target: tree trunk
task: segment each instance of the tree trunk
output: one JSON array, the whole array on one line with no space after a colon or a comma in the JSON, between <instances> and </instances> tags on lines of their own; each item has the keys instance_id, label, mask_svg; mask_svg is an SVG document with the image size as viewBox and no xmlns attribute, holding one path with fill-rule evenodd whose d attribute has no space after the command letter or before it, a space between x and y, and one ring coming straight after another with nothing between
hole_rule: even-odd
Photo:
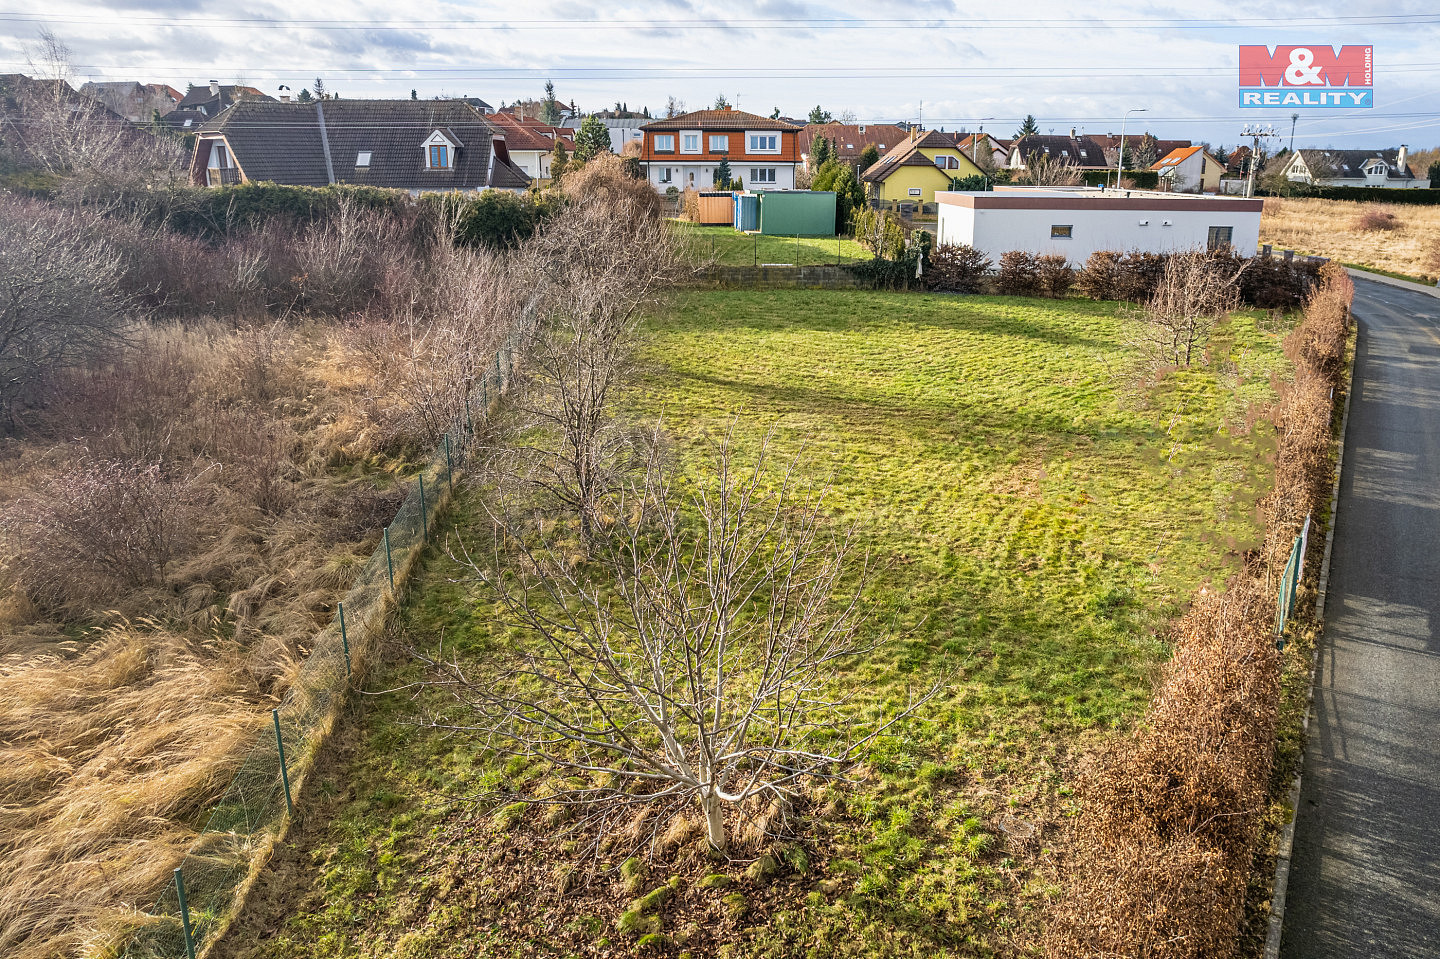
<instances>
[{"instance_id":1,"label":"tree trunk","mask_svg":"<svg viewBox=\"0 0 1440 959\"><path fill-rule=\"evenodd\" d=\"M719 851L724 852L727 848L727 838L725 832L721 799L713 794L702 794L700 798L702 807L706 815L707 837L712 847Z\"/></svg>"}]
</instances>

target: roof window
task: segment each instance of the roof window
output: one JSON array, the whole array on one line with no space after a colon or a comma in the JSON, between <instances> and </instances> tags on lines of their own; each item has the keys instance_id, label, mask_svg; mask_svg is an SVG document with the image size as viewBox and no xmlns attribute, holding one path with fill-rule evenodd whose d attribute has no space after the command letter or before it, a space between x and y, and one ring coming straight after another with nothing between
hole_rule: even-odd
<instances>
[{"instance_id":1,"label":"roof window","mask_svg":"<svg viewBox=\"0 0 1440 959\"><path fill-rule=\"evenodd\" d=\"M357 154L356 167L369 167L371 162L372 152L370 151L362 151Z\"/></svg>"}]
</instances>

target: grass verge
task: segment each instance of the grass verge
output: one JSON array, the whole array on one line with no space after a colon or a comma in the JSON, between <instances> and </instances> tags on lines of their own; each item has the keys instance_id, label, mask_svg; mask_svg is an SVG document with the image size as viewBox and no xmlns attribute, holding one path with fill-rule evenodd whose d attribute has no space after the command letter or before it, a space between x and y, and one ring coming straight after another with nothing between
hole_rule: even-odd
<instances>
[{"instance_id":1,"label":"grass verge","mask_svg":"<svg viewBox=\"0 0 1440 959\"><path fill-rule=\"evenodd\" d=\"M701 226L677 220L673 224L687 239L695 256L707 260L712 257L717 266L761 266L765 265L806 266L844 264L862 262L874 258L869 250L849 237L815 237L773 236L738 232L728 226Z\"/></svg>"}]
</instances>

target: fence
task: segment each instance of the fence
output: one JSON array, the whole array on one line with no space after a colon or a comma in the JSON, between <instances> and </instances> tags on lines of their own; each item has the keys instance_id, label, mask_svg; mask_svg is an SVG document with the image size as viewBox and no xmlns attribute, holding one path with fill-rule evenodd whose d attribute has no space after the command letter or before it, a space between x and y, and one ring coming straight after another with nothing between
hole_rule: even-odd
<instances>
[{"instance_id":1,"label":"fence","mask_svg":"<svg viewBox=\"0 0 1440 959\"><path fill-rule=\"evenodd\" d=\"M448 499L458 469L492 406L510 386L522 337L534 327L534 316L528 314L497 351L494 364L467 397L464 411L443 437L390 524L383 530L380 542L337 605L334 620L315 636L313 648L285 697L260 730L229 787L153 909L138 920L122 955L137 959L193 957L222 932L242 906L246 892L283 833L308 772L338 715L351 681L377 645L397 595L426 542L436 511Z\"/></svg>"},{"instance_id":2,"label":"fence","mask_svg":"<svg viewBox=\"0 0 1440 959\"><path fill-rule=\"evenodd\" d=\"M1295 603L1297 588L1303 578L1305 553L1308 546L1308 536L1311 524L1311 517L1307 515L1300 533L1296 538L1281 577L1277 599L1275 630L1278 648L1284 649L1284 631Z\"/></svg>"}]
</instances>

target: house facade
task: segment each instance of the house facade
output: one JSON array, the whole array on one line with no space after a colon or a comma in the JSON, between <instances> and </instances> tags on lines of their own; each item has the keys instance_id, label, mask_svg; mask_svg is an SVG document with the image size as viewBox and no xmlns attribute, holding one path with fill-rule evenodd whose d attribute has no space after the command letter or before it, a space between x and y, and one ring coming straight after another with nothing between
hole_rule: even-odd
<instances>
[{"instance_id":1,"label":"house facade","mask_svg":"<svg viewBox=\"0 0 1440 959\"><path fill-rule=\"evenodd\" d=\"M697 111L647 123L641 129L643 134L641 160L650 183L661 193L672 187L679 189L709 190L713 187L715 172L722 160L727 161L733 178L741 180L745 188L754 191L795 189L795 171L801 162L798 146L799 125L727 108Z\"/></svg>"},{"instance_id":2,"label":"house facade","mask_svg":"<svg viewBox=\"0 0 1440 959\"><path fill-rule=\"evenodd\" d=\"M491 114L487 119L503 136L512 163L538 184L544 184L551 179L551 159L557 142L563 144L568 153L573 155L575 147L572 130L546 125L537 120L522 119L510 114Z\"/></svg>"},{"instance_id":3,"label":"house facade","mask_svg":"<svg viewBox=\"0 0 1440 959\"><path fill-rule=\"evenodd\" d=\"M903 127L893 124L854 124L828 123L824 124L807 124L799 133L799 151L807 171L814 173L810 163L814 140L818 137L825 137L833 146L836 154L840 161L854 167L859 163L862 154L868 145L874 144L882 157L909 139L909 132Z\"/></svg>"},{"instance_id":4,"label":"house facade","mask_svg":"<svg viewBox=\"0 0 1440 959\"><path fill-rule=\"evenodd\" d=\"M937 243L962 244L981 250L996 263L1005 252L1020 250L1035 254L1062 254L1074 266L1081 266L1093 252L1104 250L1160 253L1228 247L1244 255L1253 255L1258 246L1262 200L1139 191L1111 191L1089 188L999 188L990 192L944 192L938 195Z\"/></svg>"},{"instance_id":5,"label":"house facade","mask_svg":"<svg viewBox=\"0 0 1440 959\"><path fill-rule=\"evenodd\" d=\"M980 169L961 149L953 137L938 131L911 131L906 140L860 175L871 200L888 202L935 203L936 192L949 190L954 179L980 174Z\"/></svg>"},{"instance_id":6,"label":"house facade","mask_svg":"<svg viewBox=\"0 0 1440 959\"><path fill-rule=\"evenodd\" d=\"M958 141L958 145L962 153L969 157L978 164L982 155L988 151L994 167L998 169L1006 167L1009 161L1009 142L983 133L969 134Z\"/></svg>"},{"instance_id":7,"label":"house facade","mask_svg":"<svg viewBox=\"0 0 1440 959\"><path fill-rule=\"evenodd\" d=\"M1430 179L1419 177L1409 165L1408 147L1402 144L1399 148L1374 151L1356 150L1297 150L1283 168L1284 177L1294 182L1333 187L1361 187L1391 189L1422 189L1431 187Z\"/></svg>"},{"instance_id":8,"label":"house facade","mask_svg":"<svg viewBox=\"0 0 1440 959\"><path fill-rule=\"evenodd\" d=\"M1177 149L1169 153L1151 167L1159 176L1161 184L1170 192L1197 193L1213 193L1219 190L1221 176L1225 171L1225 165L1221 163L1200 146L1192 146Z\"/></svg>"},{"instance_id":9,"label":"house facade","mask_svg":"<svg viewBox=\"0 0 1440 959\"><path fill-rule=\"evenodd\" d=\"M525 190L531 180L511 162L504 138L477 110L463 101L331 100L297 103L241 99L198 130L191 168L191 182L201 186L219 186L258 181L303 186L347 184L406 190L413 195L436 191Z\"/></svg>"}]
</instances>

